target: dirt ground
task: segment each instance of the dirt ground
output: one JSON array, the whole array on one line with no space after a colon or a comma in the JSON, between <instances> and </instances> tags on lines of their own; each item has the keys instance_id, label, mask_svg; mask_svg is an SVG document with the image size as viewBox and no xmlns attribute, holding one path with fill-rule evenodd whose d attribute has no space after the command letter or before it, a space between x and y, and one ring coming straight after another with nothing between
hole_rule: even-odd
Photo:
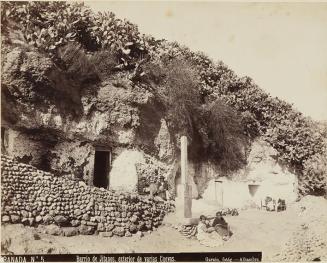
<instances>
[{"instance_id":1,"label":"dirt ground","mask_svg":"<svg viewBox=\"0 0 327 263\"><path fill-rule=\"evenodd\" d=\"M1 228L2 232L1 236L2 248L15 254L50 253L122 253L145 252L179 252L248 251L262 251L264 261L310 261L316 259L327 260L327 199L315 197L307 197L296 203L283 212L269 212L261 210L250 210L240 211L240 216L226 217L234 234L221 248L209 248L202 245L195 239L189 239L181 235L171 224L173 215L167 218L166 223L151 233L147 233L141 239L135 236L120 238L116 237L108 238L97 236L76 236L70 237L54 236L37 233L36 229L19 225L6 225Z\"/></svg>"}]
</instances>

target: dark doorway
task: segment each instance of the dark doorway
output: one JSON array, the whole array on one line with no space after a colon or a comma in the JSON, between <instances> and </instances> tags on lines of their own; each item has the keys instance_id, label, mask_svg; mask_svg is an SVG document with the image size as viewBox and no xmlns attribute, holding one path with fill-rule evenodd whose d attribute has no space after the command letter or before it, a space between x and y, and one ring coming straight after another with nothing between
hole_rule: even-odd
<instances>
[{"instance_id":1,"label":"dark doorway","mask_svg":"<svg viewBox=\"0 0 327 263\"><path fill-rule=\"evenodd\" d=\"M97 187L102 187L106 189L108 188L109 184L109 180L110 160L110 152L108 151L95 151L94 170L94 174L93 185Z\"/></svg>"}]
</instances>

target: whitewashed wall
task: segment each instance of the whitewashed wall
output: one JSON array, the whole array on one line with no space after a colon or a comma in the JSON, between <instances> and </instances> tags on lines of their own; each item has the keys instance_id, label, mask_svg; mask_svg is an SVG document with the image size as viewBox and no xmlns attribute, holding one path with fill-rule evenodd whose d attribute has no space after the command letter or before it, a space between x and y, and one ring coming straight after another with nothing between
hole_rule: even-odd
<instances>
[{"instance_id":1,"label":"whitewashed wall","mask_svg":"<svg viewBox=\"0 0 327 263\"><path fill-rule=\"evenodd\" d=\"M143 163L145 162L143 153L139 151L135 150L130 150L126 149L121 152L114 160L112 164L112 169L110 173L110 189L119 190L132 191L136 189L137 182L138 178L137 174L136 165L139 163Z\"/></svg>"}]
</instances>

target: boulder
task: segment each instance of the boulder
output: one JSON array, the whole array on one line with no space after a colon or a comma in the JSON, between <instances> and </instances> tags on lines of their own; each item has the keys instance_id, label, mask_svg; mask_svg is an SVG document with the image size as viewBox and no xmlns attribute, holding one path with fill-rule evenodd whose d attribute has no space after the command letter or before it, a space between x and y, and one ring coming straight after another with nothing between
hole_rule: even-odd
<instances>
[{"instance_id":1,"label":"boulder","mask_svg":"<svg viewBox=\"0 0 327 263\"><path fill-rule=\"evenodd\" d=\"M58 236L62 234L62 231L60 227L54 224L51 224L44 227L44 233L52 235Z\"/></svg>"},{"instance_id":2,"label":"boulder","mask_svg":"<svg viewBox=\"0 0 327 263\"><path fill-rule=\"evenodd\" d=\"M61 230L62 228L62 233L63 235L68 237L78 235L79 233L78 228L74 227L62 227Z\"/></svg>"},{"instance_id":3,"label":"boulder","mask_svg":"<svg viewBox=\"0 0 327 263\"><path fill-rule=\"evenodd\" d=\"M54 217L56 214L57 213L53 210L50 210L49 213L50 216Z\"/></svg>"},{"instance_id":4,"label":"boulder","mask_svg":"<svg viewBox=\"0 0 327 263\"><path fill-rule=\"evenodd\" d=\"M86 187L86 186L85 182L81 181L78 182L80 188L81 187Z\"/></svg>"},{"instance_id":5,"label":"boulder","mask_svg":"<svg viewBox=\"0 0 327 263\"><path fill-rule=\"evenodd\" d=\"M135 215L133 215L130 219L130 220L132 223L136 223L138 221L138 217Z\"/></svg>"},{"instance_id":6,"label":"boulder","mask_svg":"<svg viewBox=\"0 0 327 263\"><path fill-rule=\"evenodd\" d=\"M21 212L21 216L25 218L27 218L29 216L27 211L23 210Z\"/></svg>"},{"instance_id":7,"label":"boulder","mask_svg":"<svg viewBox=\"0 0 327 263\"><path fill-rule=\"evenodd\" d=\"M79 230L80 234L85 235L90 235L94 234L95 230L95 227L91 226L81 225L79 228Z\"/></svg>"},{"instance_id":8,"label":"boulder","mask_svg":"<svg viewBox=\"0 0 327 263\"><path fill-rule=\"evenodd\" d=\"M23 217L21 221L23 225L29 225L29 219L24 217L24 219Z\"/></svg>"},{"instance_id":9,"label":"boulder","mask_svg":"<svg viewBox=\"0 0 327 263\"><path fill-rule=\"evenodd\" d=\"M42 216L36 216L35 221L37 223L39 223L43 220Z\"/></svg>"},{"instance_id":10,"label":"boulder","mask_svg":"<svg viewBox=\"0 0 327 263\"><path fill-rule=\"evenodd\" d=\"M105 227L103 223L98 223L97 228L97 230L101 232L105 231Z\"/></svg>"},{"instance_id":11,"label":"boulder","mask_svg":"<svg viewBox=\"0 0 327 263\"><path fill-rule=\"evenodd\" d=\"M100 236L105 237L112 237L113 235L114 234L110 231L106 232L100 232Z\"/></svg>"},{"instance_id":12,"label":"boulder","mask_svg":"<svg viewBox=\"0 0 327 263\"><path fill-rule=\"evenodd\" d=\"M86 222L87 227L88 226L97 227L98 224L95 222Z\"/></svg>"},{"instance_id":13,"label":"boulder","mask_svg":"<svg viewBox=\"0 0 327 263\"><path fill-rule=\"evenodd\" d=\"M111 231L116 227L112 224L107 224L106 227L106 231Z\"/></svg>"},{"instance_id":14,"label":"boulder","mask_svg":"<svg viewBox=\"0 0 327 263\"><path fill-rule=\"evenodd\" d=\"M133 235L128 231L126 231L125 236L126 237L131 237Z\"/></svg>"},{"instance_id":15,"label":"boulder","mask_svg":"<svg viewBox=\"0 0 327 263\"><path fill-rule=\"evenodd\" d=\"M130 224L129 227L129 231L132 233L136 233L138 230L138 226L134 224Z\"/></svg>"},{"instance_id":16,"label":"boulder","mask_svg":"<svg viewBox=\"0 0 327 263\"><path fill-rule=\"evenodd\" d=\"M74 212L75 215L78 216L82 214L82 211L79 209L75 209Z\"/></svg>"},{"instance_id":17,"label":"boulder","mask_svg":"<svg viewBox=\"0 0 327 263\"><path fill-rule=\"evenodd\" d=\"M122 227L115 227L113 230L113 234L118 236L121 237L125 235L125 229Z\"/></svg>"},{"instance_id":18,"label":"boulder","mask_svg":"<svg viewBox=\"0 0 327 263\"><path fill-rule=\"evenodd\" d=\"M82 217L83 220L88 221L90 220L90 216L88 214L84 214Z\"/></svg>"},{"instance_id":19,"label":"boulder","mask_svg":"<svg viewBox=\"0 0 327 263\"><path fill-rule=\"evenodd\" d=\"M3 217L2 215L2 221L3 223L7 223L10 222L10 217L8 215L4 215Z\"/></svg>"},{"instance_id":20,"label":"boulder","mask_svg":"<svg viewBox=\"0 0 327 263\"><path fill-rule=\"evenodd\" d=\"M45 215L43 218L43 222L46 224L49 224L53 222L53 217L49 215Z\"/></svg>"},{"instance_id":21,"label":"boulder","mask_svg":"<svg viewBox=\"0 0 327 263\"><path fill-rule=\"evenodd\" d=\"M141 222L139 222L138 226L138 230L141 231L146 229L145 224L142 220Z\"/></svg>"},{"instance_id":22,"label":"boulder","mask_svg":"<svg viewBox=\"0 0 327 263\"><path fill-rule=\"evenodd\" d=\"M19 223L20 221L20 216L18 215L11 215L10 218L11 218L11 222L14 223Z\"/></svg>"},{"instance_id":23,"label":"boulder","mask_svg":"<svg viewBox=\"0 0 327 263\"><path fill-rule=\"evenodd\" d=\"M64 226L67 222L69 220L65 217L61 215L56 216L54 217L54 221L60 226Z\"/></svg>"},{"instance_id":24,"label":"boulder","mask_svg":"<svg viewBox=\"0 0 327 263\"><path fill-rule=\"evenodd\" d=\"M75 227L80 225L80 221L78 220L72 220L71 222L71 226Z\"/></svg>"}]
</instances>

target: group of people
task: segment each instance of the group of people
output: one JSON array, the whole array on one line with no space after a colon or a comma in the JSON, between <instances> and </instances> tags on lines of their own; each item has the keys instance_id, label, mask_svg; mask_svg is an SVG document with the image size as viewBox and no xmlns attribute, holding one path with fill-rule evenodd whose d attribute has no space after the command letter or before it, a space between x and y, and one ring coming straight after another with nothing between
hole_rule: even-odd
<instances>
[{"instance_id":1,"label":"group of people","mask_svg":"<svg viewBox=\"0 0 327 263\"><path fill-rule=\"evenodd\" d=\"M267 211L277 211L277 212L286 210L286 203L284 199L278 199L277 203L276 204L276 200L268 196L265 199L265 207Z\"/></svg>"},{"instance_id":2,"label":"group of people","mask_svg":"<svg viewBox=\"0 0 327 263\"><path fill-rule=\"evenodd\" d=\"M228 224L222 216L221 212L217 212L216 217L212 218L207 218L206 216L202 215L201 214L199 223L197 227L197 238L200 242L202 244L209 247L217 247L222 245L224 241L228 240L232 234L232 233L229 228Z\"/></svg>"}]
</instances>

